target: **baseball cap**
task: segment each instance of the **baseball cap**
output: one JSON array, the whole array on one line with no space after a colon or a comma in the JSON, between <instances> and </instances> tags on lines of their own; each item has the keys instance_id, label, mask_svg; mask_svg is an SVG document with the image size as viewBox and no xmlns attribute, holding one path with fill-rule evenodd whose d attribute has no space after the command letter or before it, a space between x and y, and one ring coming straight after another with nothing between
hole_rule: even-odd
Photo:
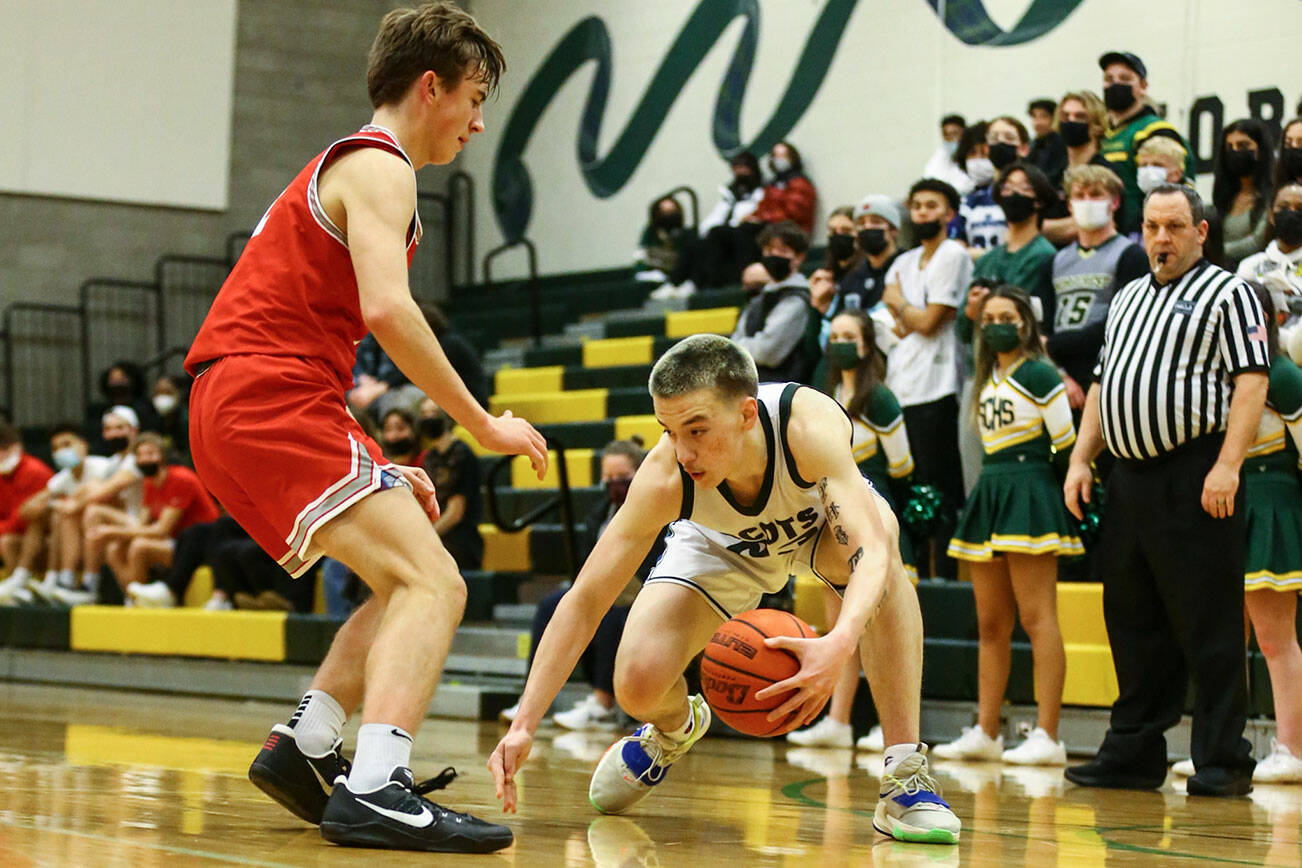
<instances>
[{"instance_id":1,"label":"baseball cap","mask_svg":"<svg viewBox=\"0 0 1302 868\"><path fill-rule=\"evenodd\" d=\"M117 405L108 409L103 415L102 421L106 421L110 417L115 417L122 421L127 423L130 427L139 429L139 421L138 416L132 408L124 405Z\"/></svg>"},{"instance_id":2,"label":"baseball cap","mask_svg":"<svg viewBox=\"0 0 1302 868\"><path fill-rule=\"evenodd\" d=\"M854 216L856 220L868 214L875 214L885 219L898 229L902 221L901 211L896 203L888 196L881 194L872 194L865 197L854 209Z\"/></svg>"},{"instance_id":3,"label":"baseball cap","mask_svg":"<svg viewBox=\"0 0 1302 868\"><path fill-rule=\"evenodd\" d=\"M1143 79L1147 79L1147 72L1144 63L1136 54L1129 52L1111 51L1102 55L1099 60L1099 67L1104 70L1113 63L1120 63L1129 67Z\"/></svg>"}]
</instances>

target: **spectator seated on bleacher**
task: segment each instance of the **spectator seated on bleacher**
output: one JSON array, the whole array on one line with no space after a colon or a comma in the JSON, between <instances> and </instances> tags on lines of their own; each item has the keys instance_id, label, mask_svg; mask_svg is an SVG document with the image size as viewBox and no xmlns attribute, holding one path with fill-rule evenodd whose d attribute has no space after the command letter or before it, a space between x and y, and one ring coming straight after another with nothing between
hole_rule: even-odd
<instances>
[{"instance_id":1,"label":"spectator seated on bleacher","mask_svg":"<svg viewBox=\"0 0 1302 868\"><path fill-rule=\"evenodd\" d=\"M106 401L93 404L88 409L87 426L93 426L94 420L103 416L112 406L124 406L130 408L135 414L138 430L158 430L159 421L154 407L146 393L145 373L139 365L129 360L121 360L114 363L102 372L99 379L99 387Z\"/></svg>"},{"instance_id":2,"label":"spectator seated on bleacher","mask_svg":"<svg viewBox=\"0 0 1302 868\"><path fill-rule=\"evenodd\" d=\"M164 578L144 584L134 584L127 587L127 597L136 607L151 608L170 608L181 604L198 569L206 565L211 566L218 546L232 540L249 540L248 534L229 515L222 515L214 521L197 523L177 532L175 537L171 564ZM211 610L228 610L234 607L228 594L215 587L204 608Z\"/></svg>"},{"instance_id":3,"label":"spectator seated on bleacher","mask_svg":"<svg viewBox=\"0 0 1302 868\"><path fill-rule=\"evenodd\" d=\"M422 465L434 485L440 514L433 527L461 570L479 570L483 561L484 543L478 527L482 518L481 477L478 459L468 445L454 435L452 421L432 399L426 398L420 406L420 432L426 451Z\"/></svg>"},{"instance_id":4,"label":"spectator seated on bleacher","mask_svg":"<svg viewBox=\"0 0 1302 868\"><path fill-rule=\"evenodd\" d=\"M769 183L765 186L763 199L748 220L753 223L774 225L791 220L807 235L813 231L817 190L805 174L802 159L797 149L787 142L779 142L772 147L769 156L769 165L773 174Z\"/></svg>"},{"instance_id":5,"label":"spectator seated on bleacher","mask_svg":"<svg viewBox=\"0 0 1302 868\"><path fill-rule=\"evenodd\" d=\"M660 299L690 296L695 290L695 282L691 279L696 239L691 230L685 227L684 214L678 201L670 195L657 200L650 206L648 223L641 234L635 265L635 279L641 282L659 284L650 297Z\"/></svg>"},{"instance_id":6,"label":"spectator seated on bleacher","mask_svg":"<svg viewBox=\"0 0 1302 868\"><path fill-rule=\"evenodd\" d=\"M487 410L489 404L489 385L478 350L450 324L440 308L432 302L421 300L418 305L453 369L458 375L479 404ZM418 400L413 410L420 405Z\"/></svg>"},{"instance_id":7,"label":"spectator seated on bleacher","mask_svg":"<svg viewBox=\"0 0 1302 868\"><path fill-rule=\"evenodd\" d=\"M313 569L295 580L254 541L246 536L229 538L216 544L211 560L214 584L214 598L206 607L212 609L227 608L218 601L226 601L236 609L245 610L308 613L313 610L317 572Z\"/></svg>"},{"instance_id":8,"label":"spectator seated on bleacher","mask_svg":"<svg viewBox=\"0 0 1302 868\"><path fill-rule=\"evenodd\" d=\"M158 419L157 426L147 430L154 430L163 437L169 453L178 457L185 463L189 462L188 378L162 374L153 384L151 402Z\"/></svg>"},{"instance_id":9,"label":"spectator seated on bleacher","mask_svg":"<svg viewBox=\"0 0 1302 868\"><path fill-rule=\"evenodd\" d=\"M733 177L731 182L720 187L718 204L700 221L698 229L701 240L700 255L696 258L694 281L699 287L718 287L731 283L742 269L755 261L758 255L754 240L759 230L758 224L747 222L765 195L758 159L750 151L743 151L733 156L729 162Z\"/></svg>"},{"instance_id":10,"label":"spectator seated on bleacher","mask_svg":"<svg viewBox=\"0 0 1302 868\"><path fill-rule=\"evenodd\" d=\"M0 605L9 600L11 590L21 589L25 592L44 548L44 524L30 521L23 515L23 505L44 491L54 472L41 461L25 452L19 429L9 422L0 420L0 555L7 578L0 582Z\"/></svg>"},{"instance_id":11,"label":"spectator seated on bleacher","mask_svg":"<svg viewBox=\"0 0 1302 868\"><path fill-rule=\"evenodd\" d=\"M815 360L809 357L804 339L810 317L818 315L811 309L808 280L799 271L808 249L808 237L795 223L788 221L765 228L759 238L763 255L761 261L770 278L759 294L751 299L740 313L732 339L750 353L756 363L760 382L786 381L807 382Z\"/></svg>"},{"instance_id":12,"label":"spectator seated on bleacher","mask_svg":"<svg viewBox=\"0 0 1302 868\"><path fill-rule=\"evenodd\" d=\"M407 466L420 466L424 458L424 452L419 441L415 414L408 409L395 407L388 410L381 419L381 434L379 441L384 455L391 463Z\"/></svg>"},{"instance_id":13,"label":"spectator seated on bleacher","mask_svg":"<svg viewBox=\"0 0 1302 868\"><path fill-rule=\"evenodd\" d=\"M392 408L404 408L411 412L419 404L422 394L388 357L373 334L368 333L357 347L356 361L353 372L355 385L347 395L348 404L360 420L361 413L369 415L373 421L379 421Z\"/></svg>"}]
</instances>

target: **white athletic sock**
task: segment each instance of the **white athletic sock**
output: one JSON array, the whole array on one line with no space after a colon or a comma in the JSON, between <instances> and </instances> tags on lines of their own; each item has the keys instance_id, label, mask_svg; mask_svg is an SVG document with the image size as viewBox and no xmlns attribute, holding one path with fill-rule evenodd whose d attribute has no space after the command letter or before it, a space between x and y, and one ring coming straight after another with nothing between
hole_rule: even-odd
<instances>
[{"instance_id":1,"label":"white athletic sock","mask_svg":"<svg viewBox=\"0 0 1302 868\"><path fill-rule=\"evenodd\" d=\"M68 589L73 589L76 584L76 577L75 570L71 568L66 568L58 571L56 581L59 586Z\"/></svg>"},{"instance_id":2,"label":"white athletic sock","mask_svg":"<svg viewBox=\"0 0 1302 868\"><path fill-rule=\"evenodd\" d=\"M14 580L15 584L20 584L25 585L31 575L30 571L26 567L19 566L14 568L9 577Z\"/></svg>"},{"instance_id":3,"label":"white athletic sock","mask_svg":"<svg viewBox=\"0 0 1302 868\"><path fill-rule=\"evenodd\" d=\"M295 740L300 750L308 756L319 757L329 752L339 738L347 716L337 701L322 690L309 690L290 719L288 726L294 730Z\"/></svg>"},{"instance_id":4,"label":"white athletic sock","mask_svg":"<svg viewBox=\"0 0 1302 868\"><path fill-rule=\"evenodd\" d=\"M84 571L82 577L82 589L91 592L96 592L98 586L99 576L98 572Z\"/></svg>"},{"instance_id":5,"label":"white athletic sock","mask_svg":"<svg viewBox=\"0 0 1302 868\"><path fill-rule=\"evenodd\" d=\"M359 728L356 752L347 785L352 792L359 793L373 791L385 785L396 767L409 767L412 744L412 736L400 728L388 724L372 723L363 725Z\"/></svg>"},{"instance_id":6,"label":"white athletic sock","mask_svg":"<svg viewBox=\"0 0 1302 868\"><path fill-rule=\"evenodd\" d=\"M888 769L892 766L899 760L919 750L919 744L911 742L893 745L886 747L884 754L884 768Z\"/></svg>"},{"instance_id":7,"label":"white athletic sock","mask_svg":"<svg viewBox=\"0 0 1302 868\"><path fill-rule=\"evenodd\" d=\"M685 722L679 727L671 731L659 731L661 736L675 745L679 745L686 741L691 735L694 730L695 719L692 707L689 702L688 714Z\"/></svg>"}]
</instances>

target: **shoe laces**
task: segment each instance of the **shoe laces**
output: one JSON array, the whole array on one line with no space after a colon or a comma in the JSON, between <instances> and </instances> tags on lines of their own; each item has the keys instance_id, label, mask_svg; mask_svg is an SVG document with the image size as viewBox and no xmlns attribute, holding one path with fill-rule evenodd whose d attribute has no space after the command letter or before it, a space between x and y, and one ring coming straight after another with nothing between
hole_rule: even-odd
<instances>
[{"instance_id":1,"label":"shoe laces","mask_svg":"<svg viewBox=\"0 0 1302 868\"><path fill-rule=\"evenodd\" d=\"M925 791L941 795L938 783L928 772L925 758L920 754L914 754L899 761L894 767L883 772L883 779L898 787L908 794L913 795L920 791Z\"/></svg>"},{"instance_id":2,"label":"shoe laces","mask_svg":"<svg viewBox=\"0 0 1302 868\"><path fill-rule=\"evenodd\" d=\"M437 775L412 786L411 791L418 796L422 796L427 793L446 788L458 775L454 767L447 767Z\"/></svg>"}]
</instances>

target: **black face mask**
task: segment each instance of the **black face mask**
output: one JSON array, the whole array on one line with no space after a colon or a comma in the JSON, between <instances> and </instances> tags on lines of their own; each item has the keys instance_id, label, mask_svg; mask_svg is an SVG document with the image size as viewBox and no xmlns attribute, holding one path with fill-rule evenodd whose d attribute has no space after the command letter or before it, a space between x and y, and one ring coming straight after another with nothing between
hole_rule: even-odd
<instances>
[{"instance_id":1,"label":"black face mask","mask_svg":"<svg viewBox=\"0 0 1302 868\"><path fill-rule=\"evenodd\" d=\"M859 247L867 254L871 256L879 255L885 251L889 245L885 229L878 228L869 228L858 231L857 239Z\"/></svg>"},{"instance_id":2,"label":"black face mask","mask_svg":"<svg viewBox=\"0 0 1302 868\"><path fill-rule=\"evenodd\" d=\"M1090 127L1087 122L1071 121L1062 121L1059 128L1060 134L1065 144L1069 147L1080 147L1090 142Z\"/></svg>"},{"instance_id":3,"label":"black face mask","mask_svg":"<svg viewBox=\"0 0 1302 868\"><path fill-rule=\"evenodd\" d=\"M419 423L422 436L431 439L438 439L445 433L447 425L447 419L442 415L421 419Z\"/></svg>"},{"instance_id":4,"label":"black face mask","mask_svg":"<svg viewBox=\"0 0 1302 868\"><path fill-rule=\"evenodd\" d=\"M1281 149L1280 158L1285 178L1291 180L1302 179L1302 147L1285 147Z\"/></svg>"},{"instance_id":5,"label":"black face mask","mask_svg":"<svg viewBox=\"0 0 1302 868\"><path fill-rule=\"evenodd\" d=\"M851 235L839 234L829 235L827 246L830 256L837 261L848 260L855 252L855 237Z\"/></svg>"},{"instance_id":6,"label":"black face mask","mask_svg":"<svg viewBox=\"0 0 1302 868\"><path fill-rule=\"evenodd\" d=\"M384 444L385 452L392 456L407 456L416 450L416 441L411 436L394 440L386 440Z\"/></svg>"},{"instance_id":7,"label":"black face mask","mask_svg":"<svg viewBox=\"0 0 1302 868\"><path fill-rule=\"evenodd\" d=\"M605 482L605 487L608 500L612 505L618 508L625 502L632 479L614 479Z\"/></svg>"},{"instance_id":8,"label":"black face mask","mask_svg":"<svg viewBox=\"0 0 1302 868\"><path fill-rule=\"evenodd\" d=\"M117 454L125 450L128 446L129 442L129 438L124 436L117 437L105 438L104 443L106 449L110 455Z\"/></svg>"},{"instance_id":9,"label":"black face mask","mask_svg":"<svg viewBox=\"0 0 1302 868\"><path fill-rule=\"evenodd\" d=\"M1231 176L1238 178L1251 176L1255 172L1258 161L1258 156L1256 152L1247 149L1228 151L1225 155L1225 167Z\"/></svg>"},{"instance_id":10,"label":"black face mask","mask_svg":"<svg viewBox=\"0 0 1302 868\"><path fill-rule=\"evenodd\" d=\"M156 477L159 473L161 469L161 463L157 462L138 462L136 466L139 471L146 477L151 478Z\"/></svg>"},{"instance_id":11,"label":"black face mask","mask_svg":"<svg viewBox=\"0 0 1302 868\"><path fill-rule=\"evenodd\" d=\"M656 215L655 222L655 227L670 231L682 228L684 224L684 218L681 212L674 212L672 213L660 213Z\"/></svg>"},{"instance_id":12,"label":"black face mask","mask_svg":"<svg viewBox=\"0 0 1302 868\"><path fill-rule=\"evenodd\" d=\"M1036 212L1037 199L1018 193L1003 196L1000 203L1009 224L1019 224L1031 218Z\"/></svg>"},{"instance_id":13,"label":"black face mask","mask_svg":"<svg viewBox=\"0 0 1302 868\"><path fill-rule=\"evenodd\" d=\"M1106 108L1114 112L1124 112L1132 107L1136 101L1132 86L1124 83L1114 83L1104 88L1104 101Z\"/></svg>"},{"instance_id":14,"label":"black face mask","mask_svg":"<svg viewBox=\"0 0 1302 868\"><path fill-rule=\"evenodd\" d=\"M1276 237L1292 248L1302 244L1302 211L1289 209L1281 209L1273 212L1273 218Z\"/></svg>"},{"instance_id":15,"label":"black face mask","mask_svg":"<svg viewBox=\"0 0 1302 868\"><path fill-rule=\"evenodd\" d=\"M132 396L132 390L130 384L110 384L106 390L108 396L114 403L124 403L130 400Z\"/></svg>"},{"instance_id":16,"label":"black face mask","mask_svg":"<svg viewBox=\"0 0 1302 868\"><path fill-rule=\"evenodd\" d=\"M765 269L775 282L780 283L789 277L792 272L792 261L789 257L774 255L766 255L761 258L761 263Z\"/></svg>"},{"instance_id":17,"label":"black face mask","mask_svg":"<svg viewBox=\"0 0 1302 868\"><path fill-rule=\"evenodd\" d=\"M734 176L732 187L735 192L745 194L756 189L759 185L756 177L748 172Z\"/></svg>"},{"instance_id":18,"label":"black face mask","mask_svg":"<svg viewBox=\"0 0 1302 868\"><path fill-rule=\"evenodd\" d=\"M922 241L930 240L936 237L940 232L942 227L940 221L935 220L918 223L914 223L914 234L916 238Z\"/></svg>"},{"instance_id":19,"label":"black face mask","mask_svg":"<svg viewBox=\"0 0 1302 868\"><path fill-rule=\"evenodd\" d=\"M988 146L989 158L996 170L1000 170L1015 161L1018 157L1017 150L1017 146L1005 143L997 143Z\"/></svg>"}]
</instances>

